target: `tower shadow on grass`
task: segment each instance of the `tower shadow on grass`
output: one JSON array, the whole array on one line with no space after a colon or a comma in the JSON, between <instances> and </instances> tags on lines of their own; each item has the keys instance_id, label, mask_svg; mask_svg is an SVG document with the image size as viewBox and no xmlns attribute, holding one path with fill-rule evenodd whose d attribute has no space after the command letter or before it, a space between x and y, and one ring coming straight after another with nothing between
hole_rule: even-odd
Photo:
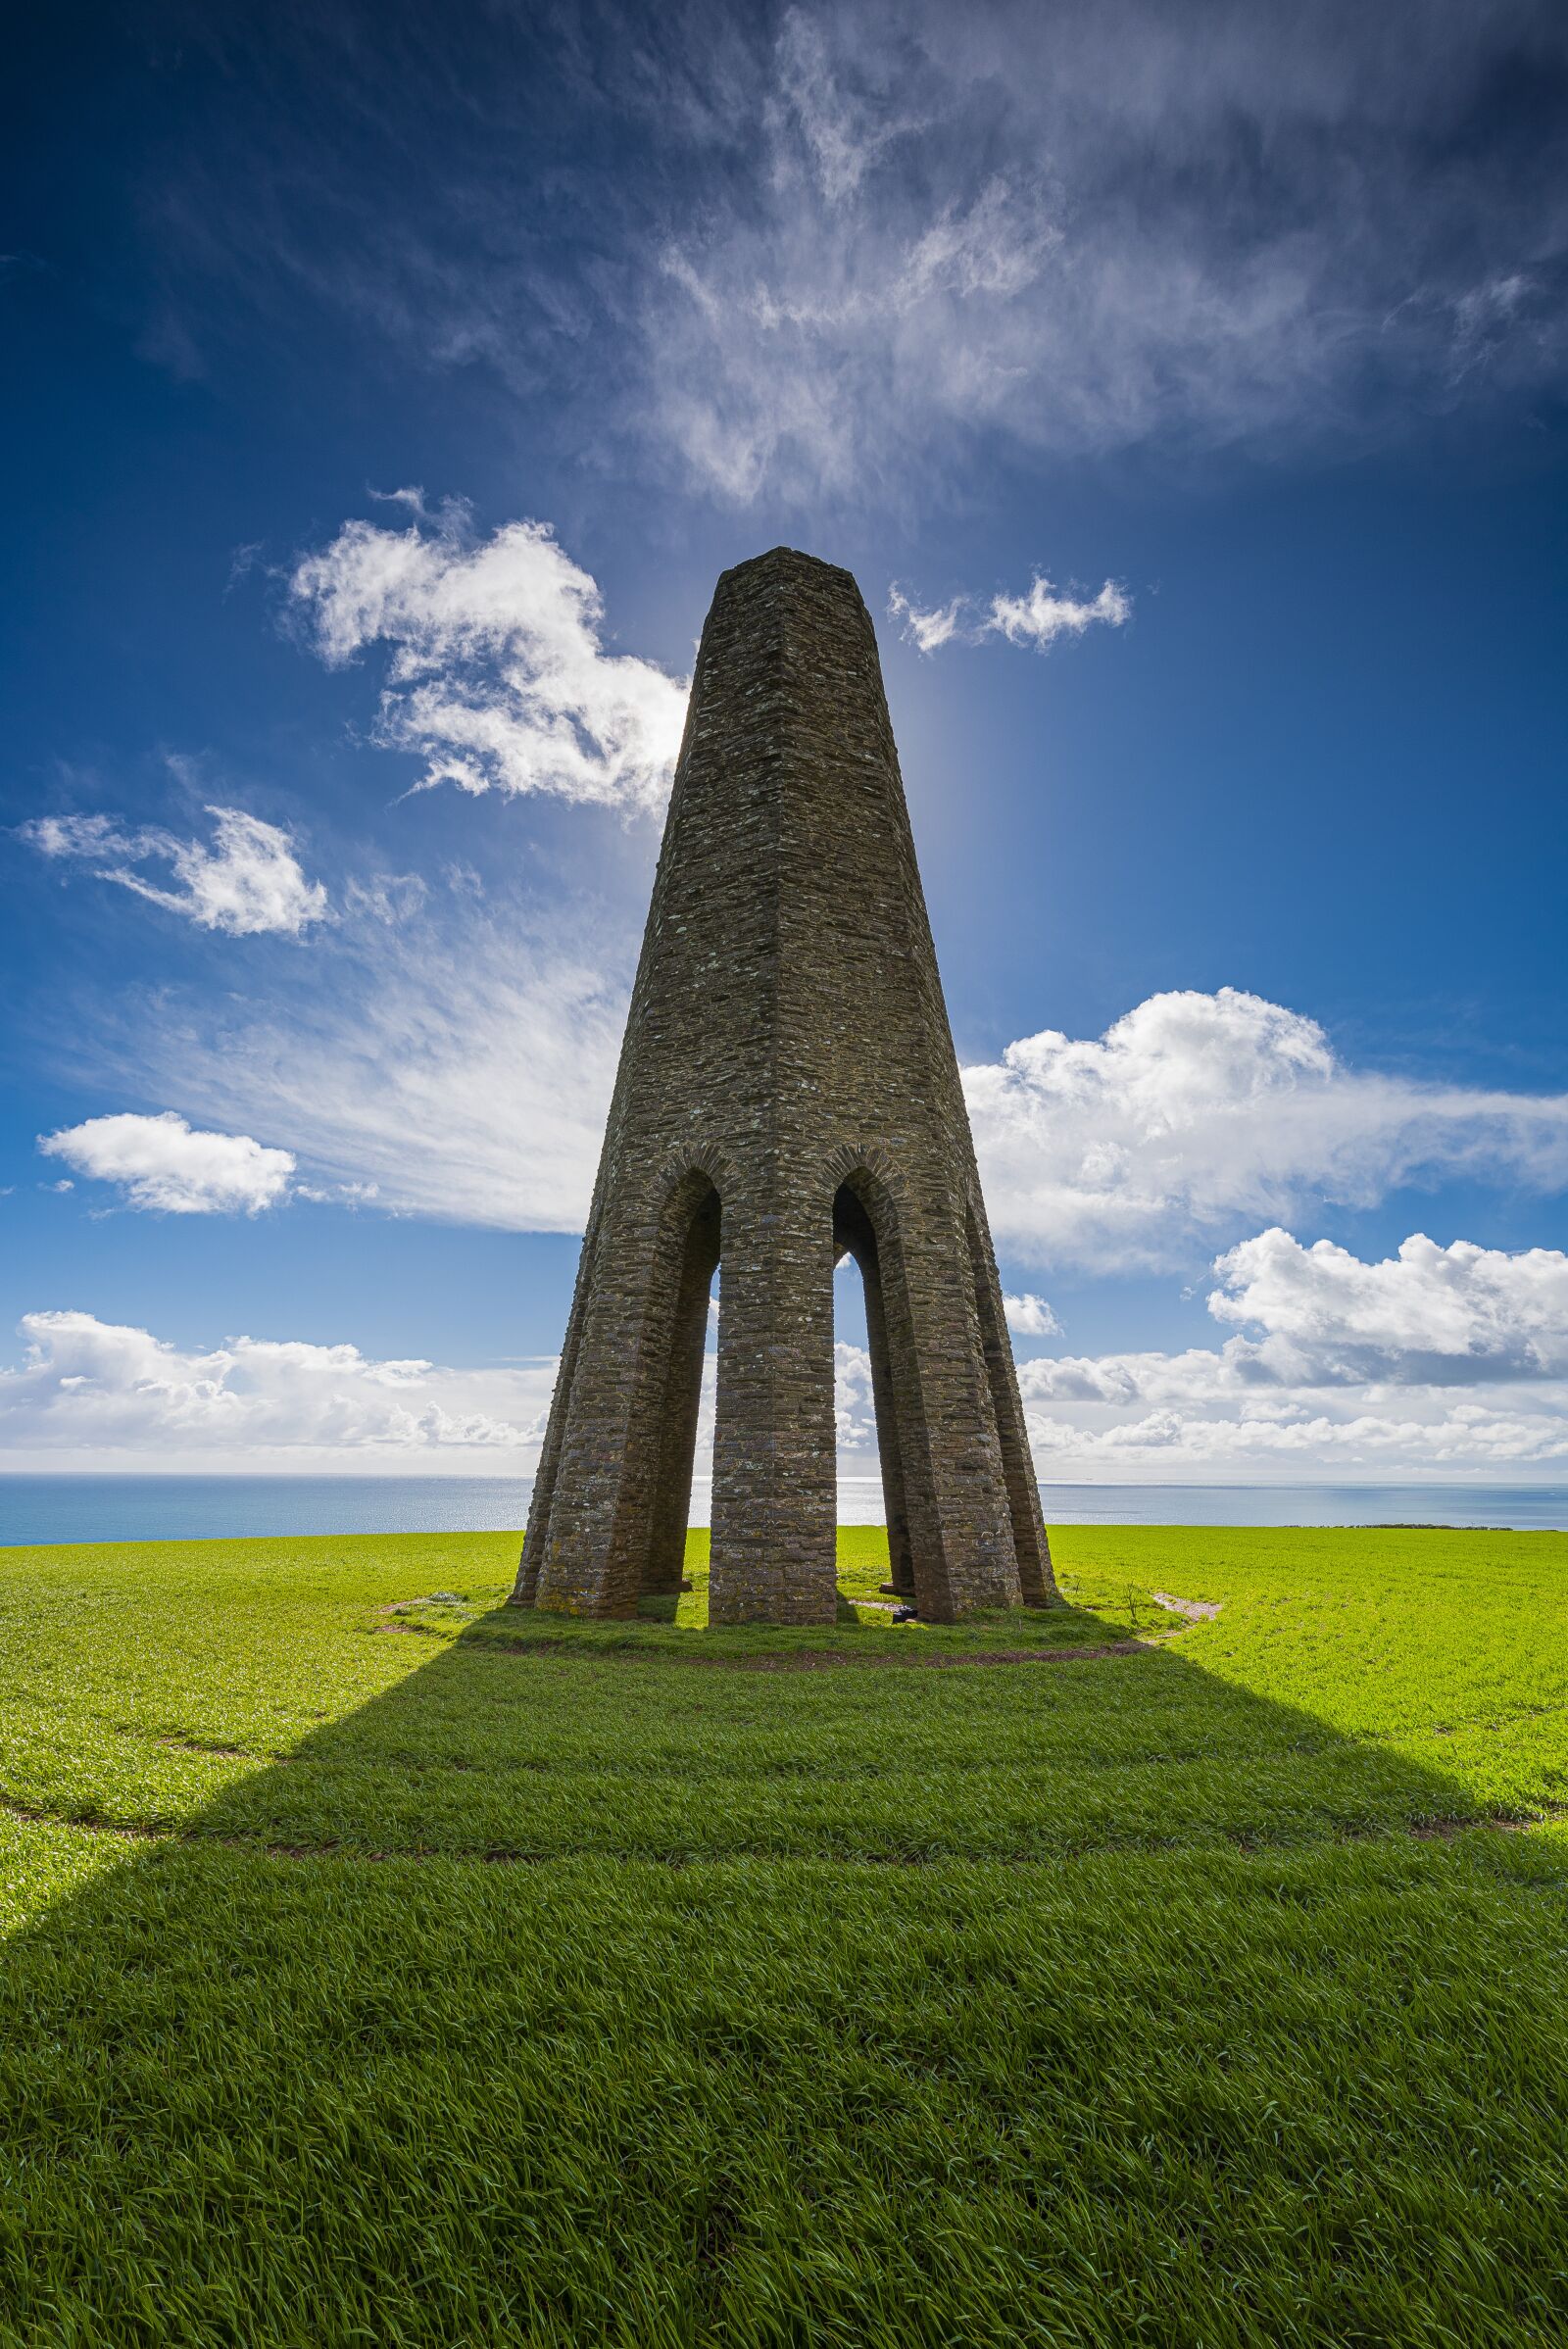
<instances>
[{"instance_id":1,"label":"tower shadow on grass","mask_svg":"<svg viewBox=\"0 0 1568 2349\"><path fill-rule=\"evenodd\" d=\"M1174 1649L1066 1664L752 1672L744 1641L704 1640L705 1660L565 1630L521 1645L508 1609L480 1619L386 1693L322 1729L63 1902L10 1944L0 1994L8 2179L0 2214L0 2342L74 2344L601 2343L1127 2342L1548 2341L1568 2307L1550 2185L1564 2164L1568 2068L1549 2017L1563 2010L1560 1888L1541 1867L1496 1865L1485 1836L1446 1849L1418 1833L1474 1817L1462 1786L1211 1676Z\"/></svg>"}]
</instances>

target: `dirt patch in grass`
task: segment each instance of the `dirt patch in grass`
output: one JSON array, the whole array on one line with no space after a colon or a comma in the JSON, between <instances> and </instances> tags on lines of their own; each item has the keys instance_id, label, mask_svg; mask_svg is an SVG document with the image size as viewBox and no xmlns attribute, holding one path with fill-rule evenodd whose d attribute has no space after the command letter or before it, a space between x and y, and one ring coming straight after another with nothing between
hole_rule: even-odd
<instances>
[{"instance_id":1,"label":"dirt patch in grass","mask_svg":"<svg viewBox=\"0 0 1568 2349\"><path fill-rule=\"evenodd\" d=\"M1568 1806L1545 1805L1539 1816L1529 1817L1490 1815L1478 1821L1452 1820L1435 1820L1411 1825L1405 1832L1415 1839L1449 1841L1479 1826L1491 1832L1509 1834L1524 1834L1544 1824L1555 1822L1563 1817Z\"/></svg>"},{"instance_id":2,"label":"dirt patch in grass","mask_svg":"<svg viewBox=\"0 0 1568 2349\"><path fill-rule=\"evenodd\" d=\"M1169 1593L1156 1590L1151 1593L1156 1603L1169 1611L1183 1616L1193 1622L1211 1620L1220 1614L1222 1602L1206 1602L1184 1599Z\"/></svg>"}]
</instances>

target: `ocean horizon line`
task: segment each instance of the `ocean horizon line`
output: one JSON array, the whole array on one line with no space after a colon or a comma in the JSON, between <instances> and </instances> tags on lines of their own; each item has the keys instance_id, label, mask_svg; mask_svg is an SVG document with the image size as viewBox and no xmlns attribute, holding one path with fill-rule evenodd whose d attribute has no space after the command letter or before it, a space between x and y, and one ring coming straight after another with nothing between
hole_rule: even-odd
<instances>
[{"instance_id":1,"label":"ocean horizon line","mask_svg":"<svg viewBox=\"0 0 1568 2349\"><path fill-rule=\"evenodd\" d=\"M533 1477L314 1472L0 1471L0 1548L157 1541L270 1539L426 1533L521 1533ZM1397 1480L1164 1481L1040 1480L1047 1527L1085 1525L1360 1526L1426 1523L1475 1530L1568 1531L1568 1486L1430 1479ZM880 1477L857 1473L836 1480L840 1525L879 1524L884 1518ZM695 1479L691 1525L708 1526L710 1478Z\"/></svg>"},{"instance_id":2,"label":"ocean horizon line","mask_svg":"<svg viewBox=\"0 0 1568 2349\"><path fill-rule=\"evenodd\" d=\"M0 1483L167 1483L269 1486L274 1484L451 1486L532 1485L534 1472L318 1469L301 1470L17 1469L0 1466ZM1038 1478L1039 1490L1098 1490L1377 1491L1409 1490L1568 1492L1568 1480L1532 1479L1483 1481L1460 1471L1449 1476L1270 1478L1266 1477L1145 1478ZM879 1473L840 1474L837 1485L881 1488ZM694 1488L711 1484L711 1476L698 1473L693 1478Z\"/></svg>"}]
</instances>

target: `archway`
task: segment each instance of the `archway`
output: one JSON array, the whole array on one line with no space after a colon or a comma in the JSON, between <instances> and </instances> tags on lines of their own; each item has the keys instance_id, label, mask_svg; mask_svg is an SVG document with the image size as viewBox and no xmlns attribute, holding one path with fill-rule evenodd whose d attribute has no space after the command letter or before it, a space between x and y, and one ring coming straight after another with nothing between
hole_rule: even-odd
<instances>
[{"instance_id":1,"label":"archway","mask_svg":"<svg viewBox=\"0 0 1568 2349\"><path fill-rule=\"evenodd\" d=\"M880 1221L892 1241L891 1208L867 1173L850 1175L836 1194L833 1212L835 1262L848 1255L858 1265L863 1284L865 1325L890 1563L889 1587L912 1602L915 1596L913 1549L910 1536L905 1444L900 1424L889 1318L899 1323L904 1310L898 1268L890 1262L885 1271L898 1292L889 1299L876 1222Z\"/></svg>"}]
</instances>

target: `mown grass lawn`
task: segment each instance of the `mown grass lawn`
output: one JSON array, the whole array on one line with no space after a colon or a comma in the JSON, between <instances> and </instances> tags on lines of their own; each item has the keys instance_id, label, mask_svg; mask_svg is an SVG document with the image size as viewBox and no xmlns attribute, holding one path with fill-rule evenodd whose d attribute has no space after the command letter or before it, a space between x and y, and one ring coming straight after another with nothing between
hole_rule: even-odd
<instances>
[{"instance_id":1,"label":"mown grass lawn","mask_svg":"<svg viewBox=\"0 0 1568 2349\"><path fill-rule=\"evenodd\" d=\"M0 1551L0 2342L34 2344L1151 2344L1561 2343L1568 2331L1568 1537L1094 1528L1057 1537L1068 1609L944 1630L895 1626L868 1605L886 1570L879 1535L841 1538L842 1623L815 1634L706 1631L703 1540L677 1620L590 1627L504 1611L515 1539L440 1536ZM1192 1624L1154 1593L1220 1607Z\"/></svg>"}]
</instances>

